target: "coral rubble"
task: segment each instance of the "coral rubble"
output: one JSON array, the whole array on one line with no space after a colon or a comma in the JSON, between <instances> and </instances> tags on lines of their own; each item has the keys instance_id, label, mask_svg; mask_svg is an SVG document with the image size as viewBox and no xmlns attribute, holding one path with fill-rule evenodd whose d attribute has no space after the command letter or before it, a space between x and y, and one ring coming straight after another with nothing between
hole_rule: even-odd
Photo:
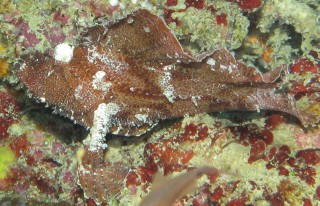
<instances>
[{"instance_id":1,"label":"coral rubble","mask_svg":"<svg viewBox=\"0 0 320 206\"><path fill-rule=\"evenodd\" d=\"M0 205L148 205L148 201L159 204L192 205L318 205L320 201L320 129L318 121L320 117L319 2L314 0L301 1L293 0L278 1L250 0L157 0L147 1L125 0L96 1L92 0L60 1L11 1L0 1ZM27 93L21 92L21 84L17 84L18 80L27 87ZM65 119L53 114L51 106L55 112L70 118ZM84 125L89 131L76 124Z\"/></svg>"},{"instance_id":2,"label":"coral rubble","mask_svg":"<svg viewBox=\"0 0 320 206\"><path fill-rule=\"evenodd\" d=\"M127 171L123 173L117 172L119 176L109 179L108 182L100 180L99 174L86 178L88 185L97 184L96 188L91 186L87 188L97 202L114 203L121 205L138 205L142 198L157 187L157 177L159 173L166 176L178 176L188 171L192 171L196 168L200 168L204 165L217 168L219 172L206 173L198 182L199 189L192 194L184 195L174 204L189 205L236 205L253 204L282 205L289 203L317 202L318 197L315 190L319 182L320 152L319 148L297 147L289 133L295 128L291 128L286 135L282 133L290 124L286 118L278 114L274 114L262 119L258 122L244 122L240 125L227 119L218 119L205 114L176 121L157 131L151 133L140 139L110 137L108 142L109 148L105 156L105 166L100 163L99 171L103 170L107 174L117 171ZM160 196L169 190L173 193L179 188L178 184L172 185L170 181L163 180L167 186L159 187L158 194L164 201L160 201L159 205L166 202L166 196ZM101 188L105 188L102 197ZM113 190L116 184L118 190ZM274 119L283 119L278 122ZM180 197L176 193L176 198ZM312 134L320 134L316 132Z\"/></svg>"}]
</instances>

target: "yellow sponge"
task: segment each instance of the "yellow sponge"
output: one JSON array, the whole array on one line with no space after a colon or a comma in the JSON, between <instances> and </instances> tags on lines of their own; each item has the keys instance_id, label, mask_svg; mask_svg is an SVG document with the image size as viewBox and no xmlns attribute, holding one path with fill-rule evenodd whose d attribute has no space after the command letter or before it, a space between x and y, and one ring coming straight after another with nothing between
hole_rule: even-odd
<instances>
[{"instance_id":1,"label":"yellow sponge","mask_svg":"<svg viewBox=\"0 0 320 206\"><path fill-rule=\"evenodd\" d=\"M15 155L13 151L9 148L4 146L0 146L0 179L2 179L6 177L9 170L11 166L14 162L15 158Z\"/></svg>"}]
</instances>

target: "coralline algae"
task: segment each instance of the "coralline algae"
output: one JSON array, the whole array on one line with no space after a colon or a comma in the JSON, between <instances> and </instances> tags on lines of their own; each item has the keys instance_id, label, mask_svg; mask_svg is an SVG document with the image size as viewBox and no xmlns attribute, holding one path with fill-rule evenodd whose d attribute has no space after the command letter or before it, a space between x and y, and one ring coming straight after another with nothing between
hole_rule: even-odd
<instances>
[{"instance_id":1,"label":"coralline algae","mask_svg":"<svg viewBox=\"0 0 320 206\"><path fill-rule=\"evenodd\" d=\"M154 176L174 174L178 179L180 174L206 165L220 169L220 173L206 174L198 180L199 189L175 201L181 205L206 205L210 204L233 205L264 203L274 205L294 204L317 205L320 197L319 174L319 128L302 128L292 116L277 112L265 111L259 107L251 108L259 113L238 113L234 112L210 115L201 114L179 120L159 122L156 128L138 138L130 137L108 136L108 142L103 142L107 129L100 127L109 124L103 116L88 127L96 127L84 143L84 150L78 139L85 136L85 132L68 121L60 119L51 114L45 114L41 104L31 102L9 85L2 90L1 96L8 99L1 103L0 125L3 133L0 139L0 146L15 156L12 166L6 169L6 177L0 179L0 203L43 204L58 202L62 204L82 204L95 205L95 201L103 204L138 205L144 196L156 194L161 197L164 192L156 189L157 183L153 186ZM216 48L215 41L230 49L239 47L234 54L262 70L273 70L275 65L287 64L289 74L283 75L272 86L280 94L286 93L300 113L292 113L302 119L303 114L319 115L319 71L317 39L313 34L319 29L316 22L310 31L304 27L306 18L291 18L301 16L305 9L313 17L317 2L278 1L267 2L259 1L189 1L143 2L135 1L89 2L80 1L52 4L40 2L0 2L4 15L1 24L1 45L0 56L7 81L16 82L14 78L7 75L11 65L21 53L40 51L37 56L54 58L54 47L59 44L74 45L75 56L77 47L88 47L91 40L81 41L86 29L98 22L107 28L134 11L143 7L162 17L181 41L185 52L196 54L209 48ZM177 63L159 67L150 66L146 73L160 72L159 81L163 88L159 94L166 105L174 104L189 95L190 107L199 108L205 100L197 93L207 81L205 76L193 82L194 89L182 95L177 95L174 81L182 64ZM103 93L113 93L113 87L120 82L127 82L133 78L105 82L109 72L97 70L88 75L88 86ZM218 79L225 80L234 75L232 68L216 60L220 55L212 56L208 53L198 58L187 57L198 60L192 64L209 66L211 73L223 71L227 78L223 79L222 72ZM121 73L127 59L121 59L121 65L105 57L100 47L92 47L87 50L90 64L112 63L114 69ZM151 118L145 109L143 113L133 113L125 125L133 120L147 123ZM87 97L83 85L77 85L72 93L78 100ZM135 128L132 124L128 129L114 127L110 132L126 133ZM66 67L61 67L60 73L68 80L75 73L68 73ZM118 121L115 114L125 118L129 113L118 113L117 109L110 113L112 119ZM155 126L156 121L137 130L136 135ZM144 91L139 87L128 86L127 90L134 94ZM50 97L41 94L36 95L39 101L50 101ZM196 14L199 18L196 26L189 21L195 16L185 14ZM144 26L142 30L146 33L152 32L151 26ZM270 17L280 19L268 30L271 24ZM286 10L285 4L296 5L295 9ZM216 35L209 39L211 33L205 33L209 27ZM178 186L171 189L178 199ZM251 77L262 77L251 69ZM188 113L179 110L182 106L177 109L177 116ZM76 184L79 177L81 185L85 192ZM56 72L47 72L46 76L51 77ZM243 64L232 60L233 64L238 66ZM112 19L117 21L108 24L104 23ZM154 119L170 118L166 115ZM104 154L102 148L109 145ZM133 17L126 22L133 23ZM317 21L312 17L307 21ZM70 139L77 142L69 144ZM190 24L189 30L183 29ZM249 46L243 48L243 42ZM299 52L305 52L301 58ZM174 182L174 178L165 180ZM228 52L221 52L228 57ZM57 61L54 65L64 63ZM210 55L200 63L206 55ZM14 99L19 100L19 106ZM106 107L99 103L102 109Z\"/></svg>"}]
</instances>

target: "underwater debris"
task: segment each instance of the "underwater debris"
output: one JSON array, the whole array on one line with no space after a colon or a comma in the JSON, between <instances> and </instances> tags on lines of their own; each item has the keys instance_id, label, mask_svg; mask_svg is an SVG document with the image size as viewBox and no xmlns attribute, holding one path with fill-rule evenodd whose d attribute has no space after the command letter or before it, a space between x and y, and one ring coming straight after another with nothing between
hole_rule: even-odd
<instances>
[{"instance_id":1,"label":"underwater debris","mask_svg":"<svg viewBox=\"0 0 320 206\"><path fill-rule=\"evenodd\" d=\"M174 204L175 200L192 191L196 189L195 181L204 174L209 175L217 174L219 173L217 169L208 167L199 168L186 172L186 173L173 178L167 176L163 177L159 174L155 176L154 181L150 193L144 198L140 204L140 206L170 206Z\"/></svg>"}]
</instances>

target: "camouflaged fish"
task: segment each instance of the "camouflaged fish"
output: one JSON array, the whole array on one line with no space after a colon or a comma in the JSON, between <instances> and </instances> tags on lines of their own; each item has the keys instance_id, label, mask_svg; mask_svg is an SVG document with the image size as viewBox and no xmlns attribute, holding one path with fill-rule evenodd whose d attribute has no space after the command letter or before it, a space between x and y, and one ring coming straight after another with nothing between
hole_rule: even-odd
<instances>
[{"instance_id":1,"label":"camouflaged fish","mask_svg":"<svg viewBox=\"0 0 320 206\"><path fill-rule=\"evenodd\" d=\"M128 171L117 168L109 168L110 174L104 171L107 166L103 160L104 137L108 133L127 135L139 135L150 129L161 120L207 112L217 112L230 110L257 111L264 109L286 112L296 117L306 126L316 123L319 117L297 109L293 98L288 94L279 92L278 87L282 80L278 81L282 67L261 75L255 68L250 68L235 60L234 56L224 48L220 48L195 57L188 55L162 19L146 10L139 10L134 13L114 23L103 25L98 25L88 29L86 33L82 35L77 45L73 46L64 43L57 46L53 54L39 52L23 56L21 65L17 72L19 79L36 98L54 107L57 112L90 129L90 133L84 142L86 146L86 153L80 162L78 171L80 184L87 196L91 197L97 202L103 202L106 197L102 184L108 185L116 190Z\"/></svg>"},{"instance_id":2,"label":"camouflaged fish","mask_svg":"<svg viewBox=\"0 0 320 206\"><path fill-rule=\"evenodd\" d=\"M305 115L298 112L292 99L286 94L277 93L275 80L279 77L279 69L262 75L253 68L249 68L239 62L224 48L217 49L196 57L192 57L185 53L176 38L165 24L162 19L146 10L140 10L107 27L100 25L88 29L87 33L83 35L77 46L70 48L71 55L67 58L60 57L65 50L62 45L58 45L54 55L37 53L23 57L23 63L17 73L20 80L37 98L55 107L57 112L88 128L92 127L94 123L94 111L100 117L100 121L107 121L106 118L111 118L108 122L109 132L125 135L138 135L153 127L160 120L206 112L216 112L230 110L251 110L270 109L289 113L300 119L305 125L313 123Z\"/></svg>"}]
</instances>

